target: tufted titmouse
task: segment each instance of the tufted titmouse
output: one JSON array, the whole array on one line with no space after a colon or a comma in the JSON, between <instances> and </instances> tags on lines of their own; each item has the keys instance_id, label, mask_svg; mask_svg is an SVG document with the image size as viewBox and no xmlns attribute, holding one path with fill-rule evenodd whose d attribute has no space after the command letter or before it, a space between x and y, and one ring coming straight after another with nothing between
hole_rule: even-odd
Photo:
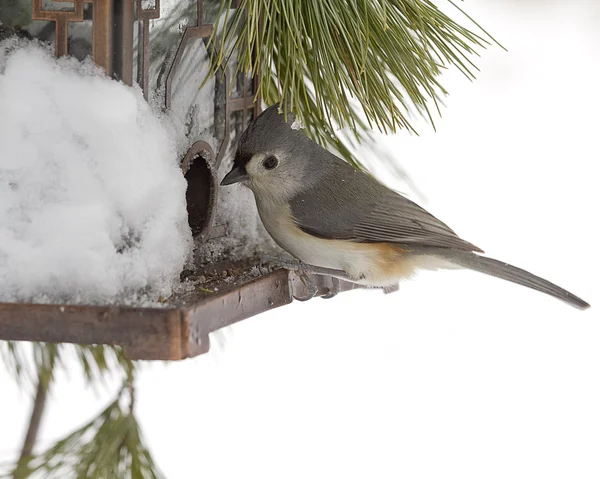
<instances>
[{"instance_id":1,"label":"tufted titmouse","mask_svg":"<svg viewBox=\"0 0 600 479\"><path fill-rule=\"evenodd\" d=\"M241 182L253 191L262 222L277 244L303 263L313 272L330 275L368 286L384 287L392 285L421 268L433 269L459 267L469 268L544 292L580 309L588 308L589 304L571 293L526 271L503 262L479 255L482 250L459 237L446 225L413 202L381 184L312 141L300 130L292 127L293 115L289 114L287 123L277 104L268 108L250 124L239 140L233 168L222 180L221 186Z\"/></svg>"}]
</instances>

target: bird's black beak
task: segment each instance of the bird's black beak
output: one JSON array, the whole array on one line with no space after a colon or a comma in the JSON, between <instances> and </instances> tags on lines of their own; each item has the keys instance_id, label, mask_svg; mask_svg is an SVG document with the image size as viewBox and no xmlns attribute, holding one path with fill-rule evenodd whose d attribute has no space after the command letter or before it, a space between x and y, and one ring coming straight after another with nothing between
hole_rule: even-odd
<instances>
[{"instance_id":1,"label":"bird's black beak","mask_svg":"<svg viewBox=\"0 0 600 479\"><path fill-rule=\"evenodd\" d=\"M229 185L244 181L250 179L244 167L237 166L233 168L223 179L220 184L222 186Z\"/></svg>"}]
</instances>

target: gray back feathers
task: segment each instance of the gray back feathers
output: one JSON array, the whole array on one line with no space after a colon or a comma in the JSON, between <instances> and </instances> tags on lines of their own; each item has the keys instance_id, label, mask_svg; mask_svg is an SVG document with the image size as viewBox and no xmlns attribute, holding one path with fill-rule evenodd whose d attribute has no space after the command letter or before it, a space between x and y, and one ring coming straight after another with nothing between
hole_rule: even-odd
<instances>
[{"instance_id":1,"label":"gray back feathers","mask_svg":"<svg viewBox=\"0 0 600 479\"><path fill-rule=\"evenodd\" d=\"M479 248L461 239L446 225L413 202L389 189L366 174L357 170L337 157L333 157L335 161L327 162L327 168L321 170L318 178L313 178L311 186L290 200L292 213L298 224L304 231L319 237L329 239L343 239L359 242L389 242L416 246L445 247L468 251L481 251Z\"/></svg>"}]
</instances>

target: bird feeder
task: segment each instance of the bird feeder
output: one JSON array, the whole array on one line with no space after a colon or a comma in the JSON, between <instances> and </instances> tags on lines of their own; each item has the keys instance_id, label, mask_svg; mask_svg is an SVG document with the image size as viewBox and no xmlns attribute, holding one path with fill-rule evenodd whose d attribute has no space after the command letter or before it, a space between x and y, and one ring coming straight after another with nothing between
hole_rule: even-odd
<instances>
[{"instance_id":1,"label":"bird feeder","mask_svg":"<svg viewBox=\"0 0 600 479\"><path fill-rule=\"evenodd\" d=\"M181 167L188 184L186 197L189 221L196 247L196 269L182 272L182 278L197 286L165 299L163 307L143 307L54 304L0 303L0 339L13 340L121 345L131 359L177 360L205 353L210 348L209 333L265 311L291 303L294 297L304 297L308 289L296 274L285 270L265 271L258 267L259 256L266 246L259 241L245 249L245 257L228 257L227 251L215 256L211 245L228 237L235 244L231 226L241 219L227 214L218 180L228 166L221 167L235 146L238 137L258 111L260 103L256 98L256 79L240 73L231 81L236 69L235 62L203 84L209 64L210 51L208 41L220 8L220 0L183 0L161 5L161 0L74 0L70 2L43 0L16 0L0 12L0 38L12 35L26 36L53 43L56 56L70 55L82 59L88 56L110 76L130 86L137 82L146 99L159 104L186 126L187 153L181 158ZM317 287L317 296L327 294L332 286L332 278L317 276L310 278ZM352 289L353 284L341 282L341 291ZM254 206L248 210L260 228Z\"/></svg>"}]
</instances>

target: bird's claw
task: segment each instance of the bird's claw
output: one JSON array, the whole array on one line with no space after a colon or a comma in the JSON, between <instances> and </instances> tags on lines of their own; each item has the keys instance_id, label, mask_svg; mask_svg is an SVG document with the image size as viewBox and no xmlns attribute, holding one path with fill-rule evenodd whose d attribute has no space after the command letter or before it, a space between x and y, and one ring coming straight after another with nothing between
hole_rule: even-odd
<instances>
[{"instance_id":1,"label":"bird's claw","mask_svg":"<svg viewBox=\"0 0 600 479\"><path fill-rule=\"evenodd\" d=\"M337 277L332 277L332 285L329 289L328 293L327 293L321 297L324 299L329 299L334 297L339 293L341 288L340 285L340 281Z\"/></svg>"},{"instance_id":2,"label":"bird's claw","mask_svg":"<svg viewBox=\"0 0 600 479\"><path fill-rule=\"evenodd\" d=\"M293 295L293 299L304 302L315 297L318 292L318 288L310 278L306 274L302 273L298 273L298 277L308 291L308 294L304 296L299 296Z\"/></svg>"},{"instance_id":3,"label":"bird's claw","mask_svg":"<svg viewBox=\"0 0 600 479\"><path fill-rule=\"evenodd\" d=\"M273 268L271 264L270 265L271 261L269 261L268 257L263 256L259 259L258 268L259 272L264 275L273 272Z\"/></svg>"},{"instance_id":4,"label":"bird's claw","mask_svg":"<svg viewBox=\"0 0 600 479\"><path fill-rule=\"evenodd\" d=\"M383 289L384 294L389 294L395 292L399 290L399 284L397 283L392 285L381 287L382 291Z\"/></svg>"}]
</instances>

